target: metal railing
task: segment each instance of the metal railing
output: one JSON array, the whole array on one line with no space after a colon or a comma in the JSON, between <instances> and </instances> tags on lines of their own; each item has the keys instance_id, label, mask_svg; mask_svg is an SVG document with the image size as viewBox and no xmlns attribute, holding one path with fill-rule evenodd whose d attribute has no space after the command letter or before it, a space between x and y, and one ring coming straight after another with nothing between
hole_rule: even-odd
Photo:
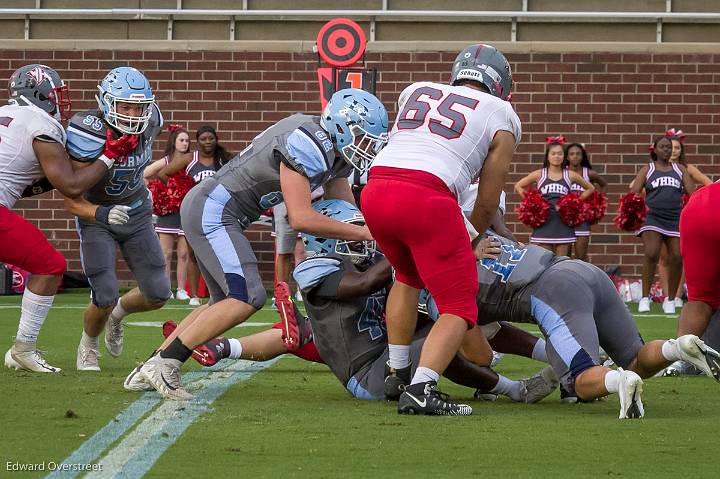
<instances>
[{"instance_id":1,"label":"metal railing","mask_svg":"<svg viewBox=\"0 0 720 479\"><path fill-rule=\"evenodd\" d=\"M227 19L229 23L229 40L235 40L235 23L237 19L247 20L260 19L305 20L309 18L324 19L339 17L347 17L359 20L370 21L370 41L375 41L375 21L411 19L417 22L432 22L441 19L470 19L506 22L511 22L511 41L517 42L517 22L532 21L598 20L614 20L643 22L653 22L657 24L656 41L662 43L662 22L669 21L681 23L708 22L720 22L720 12L672 12L672 0L666 0L666 12L623 12L577 11L560 12L550 11L527 11L528 1L523 0L523 10L499 11L452 11L430 10L387 10L387 2L383 1L383 10L257 10L247 8L247 0L243 1L243 9L226 10L222 9L182 9L182 0L178 0L178 9L137 9L123 8L101 9L48 9L39 7L41 1L37 2L39 8L0 8L0 18L25 17L25 39L30 39L30 23L32 18L84 19L163 20L168 22L168 40L173 40L173 23L175 19Z\"/></svg>"}]
</instances>

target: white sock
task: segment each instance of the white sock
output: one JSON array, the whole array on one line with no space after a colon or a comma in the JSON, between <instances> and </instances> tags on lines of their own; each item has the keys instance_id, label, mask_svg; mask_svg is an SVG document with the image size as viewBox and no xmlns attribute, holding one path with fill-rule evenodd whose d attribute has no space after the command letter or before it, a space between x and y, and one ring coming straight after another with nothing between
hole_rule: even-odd
<instances>
[{"instance_id":1,"label":"white sock","mask_svg":"<svg viewBox=\"0 0 720 479\"><path fill-rule=\"evenodd\" d=\"M239 339L235 338L230 338L228 339L230 346L230 350L229 359L240 359L242 354L243 348L241 343Z\"/></svg>"},{"instance_id":2,"label":"white sock","mask_svg":"<svg viewBox=\"0 0 720 479\"><path fill-rule=\"evenodd\" d=\"M620 372L616 370L613 370L608 372L605 376L604 380L606 389L610 393L617 393L619 389Z\"/></svg>"},{"instance_id":3,"label":"white sock","mask_svg":"<svg viewBox=\"0 0 720 479\"><path fill-rule=\"evenodd\" d=\"M109 319L110 319L116 322L122 319L128 314L122 305L122 299L119 299L115 306L110 314Z\"/></svg>"},{"instance_id":4,"label":"white sock","mask_svg":"<svg viewBox=\"0 0 720 479\"><path fill-rule=\"evenodd\" d=\"M99 348L99 336L95 337L91 337L84 331L83 331L81 340L81 344L88 348L98 350Z\"/></svg>"},{"instance_id":5,"label":"white sock","mask_svg":"<svg viewBox=\"0 0 720 479\"><path fill-rule=\"evenodd\" d=\"M497 385L489 392L496 394L501 394L509 397L515 401L522 401L523 399L521 395L522 390L520 381L511 380L506 377L502 375L498 374L499 379Z\"/></svg>"},{"instance_id":6,"label":"white sock","mask_svg":"<svg viewBox=\"0 0 720 479\"><path fill-rule=\"evenodd\" d=\"M388 364L390 368L397 369L401 369L407 367L410 363L409 355L410 345L400 345L388 344L389 355Z\"/></svg>"},{"instance_id":7,"label":"white sock","mask_svg":"<svg viewBox=\"0 0 720 479\"><path fill-rule=\"evenodd\" d=\"M547 356L546 349L546 343L544 339L539 339L535 344L531 355L532 359L546 363L549 363L549 360Z\"/></svg>"},{"instance_id":8,"label":"white sock","mask_svg":"<svg viewBox=\"0 0 720 479\"><path fill-rule=\"evenodd\" d=\"M667 360L672 362L680 360L681 358L677 352L676 341L673 339L665 341L662 345L662 349L661 350L663 357Z\"/></svg>"},{"instance_id":9,"label":"white sock","mask_svg":"<svg viewBox=\"0 0 720 479\"><path fill-rule=\"evenodd\" d=\"M36 342L40 330L54 301L54 296L41 296L34 293L26 288L23 294L21 309L21 315L18 330L16 337L17 341L32 343Z\"/></svg>"},{"instance_id":10,"label":"white sock","mask_svg":"<svg viewBox=\"0 0 720 479\"><path fill-rule=\"evenodd\" d=\"M418 367L411 381L411 385L435 380L436 384L439 379L440 374L431 369L423 367Z\"/></svg>"}]
</instances>

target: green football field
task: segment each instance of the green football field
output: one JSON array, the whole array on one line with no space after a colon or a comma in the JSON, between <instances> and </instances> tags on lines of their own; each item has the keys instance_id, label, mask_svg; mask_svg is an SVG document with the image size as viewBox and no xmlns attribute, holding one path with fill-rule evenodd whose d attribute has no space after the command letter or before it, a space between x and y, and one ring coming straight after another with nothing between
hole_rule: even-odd
<instances>
[{"instance_id":1,"label":"green football field","mask_svg":"<svg viewBox=\"0 0 720 479\"><path fill-rule=\"evenodd\" d=\"M161 340L160 324L167 319L181 320L190 310L176 300L160 311L126 317L125 353L115 360L102 350L101 373L78 373L74 366L87 292L59 295L38 341L50 363L65 369L61 375L40 375L3 369L0 373L1 396L0 477L176 477L327 478L366 477L719 477L720 469L716 435L720 421L720 385L705 377L663 378L645 380L645 419L619 421L616 397L590 404L570 405L560 403L557 392L536 405L517 404L502 398L492 403L472 400L473 391L442 381L441 388L455 397L470 401L476 411L469 417L428 417L398 416L393 403L361 401L351 398L327 368L287 355L269 363L227 362L205 371L191 361L184 370L184 381L197 398L189 403L163 402L156 393L135 394L122 390L123 379ZM10 345L19 319L19 297L0 297L0 334L3 354ZM674 334L676 319L663 316L657 308L654 315L636 316L645 340L668 337ZM534 361L506 356L496 369L514 379L530 376L543 366ZM277 321L277 313L267 308L249 320L253 326L236 328L231 334L240 337L266 328Z\"/></svg>"}]
</instances>

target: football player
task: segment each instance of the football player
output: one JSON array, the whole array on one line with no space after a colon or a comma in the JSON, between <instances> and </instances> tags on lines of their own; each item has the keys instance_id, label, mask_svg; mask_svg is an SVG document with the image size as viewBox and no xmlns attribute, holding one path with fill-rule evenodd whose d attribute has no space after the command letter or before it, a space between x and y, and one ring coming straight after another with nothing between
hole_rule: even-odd
<instances>
[{"instance_id":1,"label":"football player","mask_svg":"<svg viewBox=\"0 0 720 479\"><path fill-rule=\"evenodd\" d=\"M285 118L258 135L249 146L217 172L215 176L204 180L185 197L181 209L182 225L208 286L211 297L210 303L193 311L161 346L161 351L142 365L140 374L166 398L183 400L193 398L180 384L179 368L191 355L193 349L247 319L265 304L266 294L257 266L257 260L244 233L245 229L267 209L283 201L286 205L290 224L294 230L351 240L372 239L367 227L338 222L313 210L311 206L311 192L323 185L326 197L353 201L347 177L354 168L366 170L377 151L386 143L387 113L381 102L371 94L358 89L345 89L337 92L332 96L321 117L298 114Z\"/></svg>"},{"instance_id":2,"label":"football player","mask_svg":"<svg viewBox=\"0 0 720 479\"><path fill-rule=\"evenodd\" d=\"M651 377L677 359L689 362L720 381L720 355L696 336L689 333L674 339L644 342L631 315L608 276L598 268L582 261L556 256L536 245L524 246L489 232L490 237L482 240L478 247L482 259L477 264L479 287L477 298L479 325L497 321L536 323L546 339L546 354L556 374L567 390L572 391L586 402L615 392L620 396L620 419L644 417L642 398L643 378ZM599 347L603 348L620 369L615 370L599 365Z\"/></svg>"},{"instance_id":3,"label":"football player","mask_svg":"<svg viewBox=\"0 0 720 479\"><path fill-rule=\"evenodd\" d=\"M94 162L101 154L107 142L119 136L128 135L134 140L136 146L81 198L66 198L65 203L66 209L76 216L76 225L80 239L82 266L91 286L92 301L85 311L83 331L77 352L76 366L79 371L99 371L99 336L106 324L105 345L111 356L118 357L123 351L123 317L127 314L161 308L171 295L169 280L165 273L164 256L152 223L152 205L143 178L144 169L151 161L153 141L162 130L163 120L148 80L140 71L130 67L119 67L110 71L99 84L97 96L98 109L76 113L70 121L67 131L67 151L76 162ZM116 244L139 285L119 299L116 271Z\"/></svg>"},{"instance_id":4,"label":"football player","mask_svg":"<svg viewBox=\"0 0 720 479\"><path fill-rule=\"evenodd\" d=\"M26 189L36 182L43 182L51 188L56 188L67 197L77 197L93 185L114 166L115 160L123 156L132 144L130 137L124 136L107 142L99 151L99 160L86 168L75 171L65 149L66 134L60 122L65 120L70 108L70 101L67 87L56 71L46 65L30 64L15 70L9 81L9 104L0 108L0 261L18 266L30 272L31 276L23 294L20 323L14 344L5 355L5 366L37 372L59 372L60 368L49 365L36 347L37 336L53 302L56 291L66 267L65 259L30 222L10 210ZM39 190L28 193L42 193L45 189L38 183Z\"/></svg>"},{"instance_id":5,"label":"football player","mask_svg":"<svg viewBox=\"0 0 720 479\"><path fill-rule=\"evenodd\" d=\"M409 350L416 327L416 307L421 289L427 288L436 300L441 314L428 337L412 382L398 401L398 413L441 414L449 408L463 414L471 414L472 408L445 400L435 389L439 376L455 355L462 342L474 337L479 343L486 340L478 331L466 336L466 330L474 328L477 317L475 298L478 286L473 252L458 204L460 195L479 177L477 197L470 220L477 231L486 231L497 211L500 195L515 147L520 141L521 123L508 100L511 93L512 77L509 64L501 52L489 45L477 44L463 49L453 64L450 85L426 82L413 83L400 94L398 115L387 146L373 163L368 183L361 196L361 208L371 232L396 272L396 280L389 295L387 316L390 366L395 369L406 368L410 362Z\"/></svg>"}]
</instances>

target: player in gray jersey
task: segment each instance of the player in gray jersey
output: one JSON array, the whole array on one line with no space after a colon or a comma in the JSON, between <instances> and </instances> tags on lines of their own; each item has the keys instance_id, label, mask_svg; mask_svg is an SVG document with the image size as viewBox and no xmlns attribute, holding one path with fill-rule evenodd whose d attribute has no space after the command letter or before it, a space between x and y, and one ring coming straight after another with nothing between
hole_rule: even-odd
<instances>
[{"instance_id":1,"label":"player in gray jersey","mask_svg":"<svg viewBox=\"0 0 720 479\"><path fill-rule=\"evenodd\" d=\"M153 141L162 130L163 119L147 79L142 73L132 67L120 67L110 71L100 83L97 97L99 110L78 113L73 116L67 130L67 149L71 157L79 162L93 162L100 154L109 135L129 134L138 139L137 147L120 162L112 167L103 179L90 189L82 199L65 199L66 208L76 216L76 225L81 244L81 262L92 289L92 302L85 311L83 334L78 348L76 366L80 371L100 371L98 339L106 323L105 345L113 357L120 356L123 348L122 318L127 314L161 308L171 295L169 280L165 274L164 256L152 224L152 209L148 191L143 181L143 172L151 160ZM124 258L139 285L119 299L115 263L116 244L120 246Z\"/></svg>"},{"instance_id":2,"label":"player in gray jersey","mask_svg":"<svg viewBox=\"0 0 720 479\"><path fill-rule=\"evenodd\" d=\"M643 383L641 377L650 377L677 359L686 360L720 381L720 355L692 334L673 339L652 341L645 344L630 313L619 296L611 280L599 268L587 263L562 257L555 258L551 253L533 245L524 246L489 232L489 237L480 242L479 251L483 258L477 265L480 288L478 295L478 325L503 320L537 324L545 337L548 358L556 373L567 389L572 390L583 400L590 400L617 392L620 398L620 419L642 417L644 413L641 397ZM615 371L599 365L599 346L622 368Z\"/></svg>"},{"instance_id":3,"label":"player in gray jersey","mask_svg":"<svg viewBox=\"0 0 720 479\"><path fill-rule=\"evenodd\" d=\"M280 121L257 136L249 146L218 171L214 177L205 179L186 196L181 207L182 227L195 254L211 295L210 303L193 311L161 346L160 353L148 360L139 371L143 378L167 398L184 400L192 397L180 385L179 368L191 355L193 349L248 318L265 304L266 294L257 266L257 260L243 231L265 210L284 201L292 229L350 240L372 239L369 230L365 227L338 222L314 211L311 206L311 191L323 186L328 197L353 201L347 178L353 168L366 169L376 153L386 143L387 113L381 102L371 94L358 89L346 89L335 93L320 118L297 114Z\"/></svg>"}]
</instances>

